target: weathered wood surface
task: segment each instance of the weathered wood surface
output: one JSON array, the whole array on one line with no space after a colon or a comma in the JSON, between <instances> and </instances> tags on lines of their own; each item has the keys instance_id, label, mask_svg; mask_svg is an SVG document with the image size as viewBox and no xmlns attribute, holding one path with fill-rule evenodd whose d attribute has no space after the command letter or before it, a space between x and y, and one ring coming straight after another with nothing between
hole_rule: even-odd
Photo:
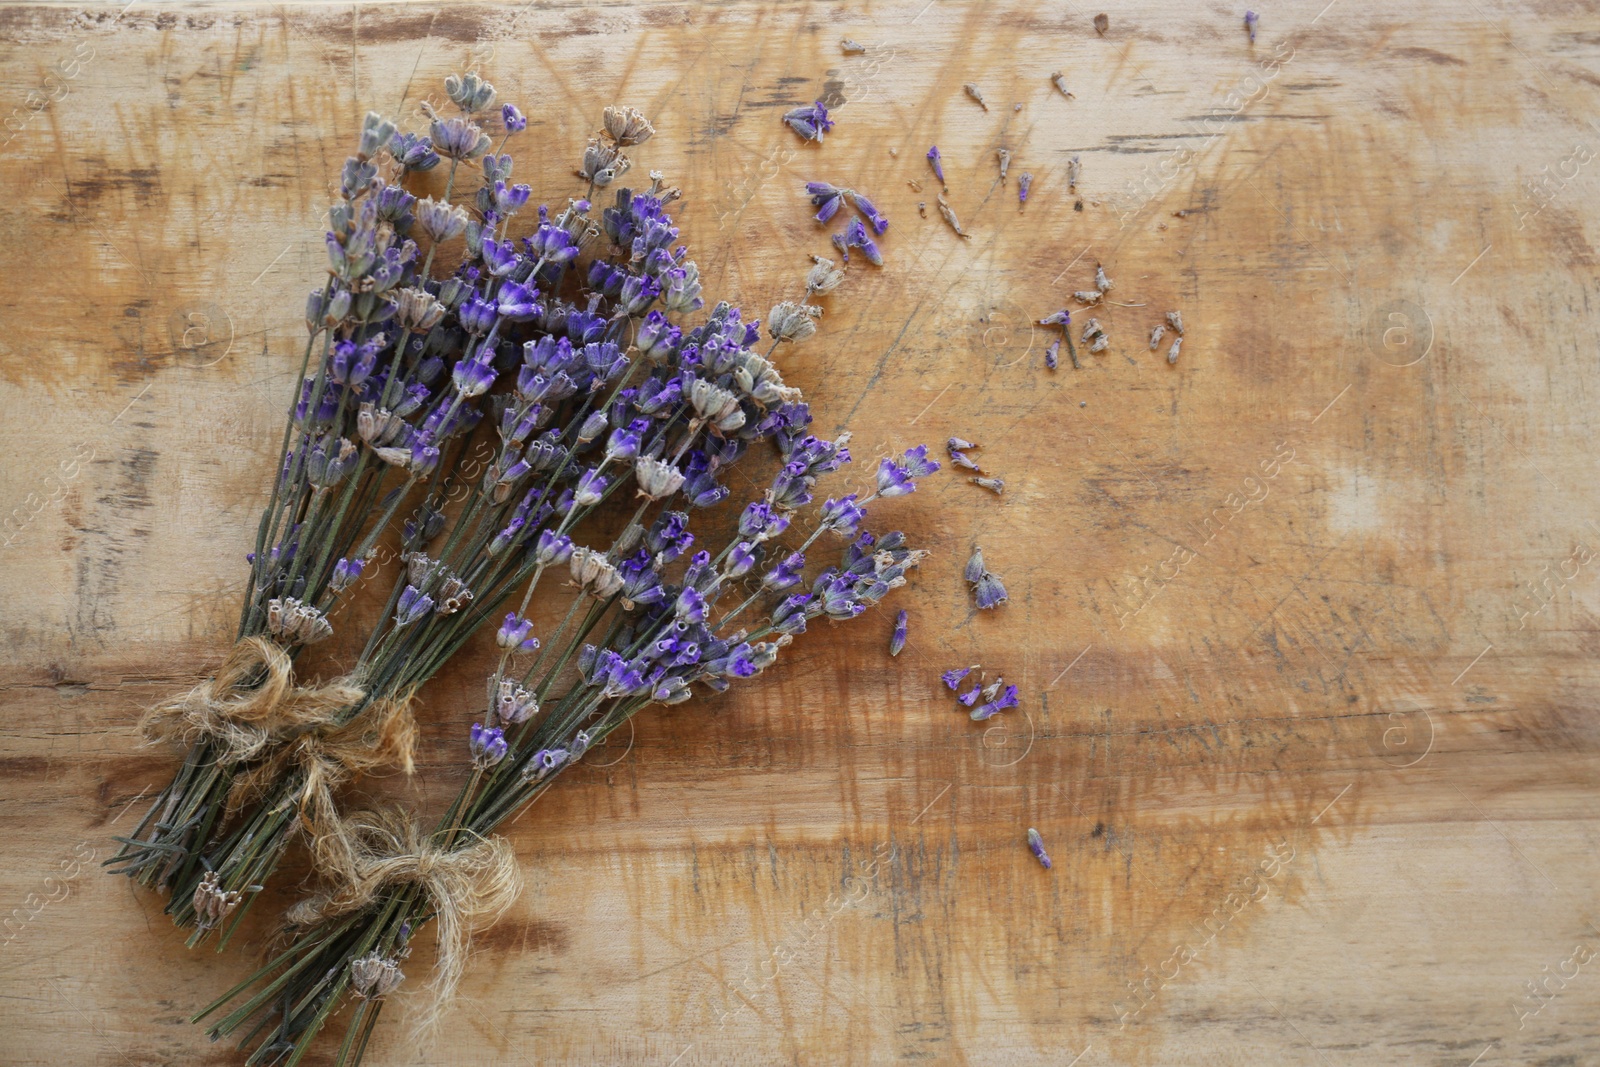
<instances>
[{"instance_id":1,"label":"weathered wood surface","mask_svg":"<svg viewBox=\"0 0 1600 1067\"><path fill-rule=\"evenodd\" d=\"M365 109L416 114L444 74L472 62L532 114L518 175L554 199L605 103L640 105L661 130L639 157L691 191L680 217L715 293L757 308L793 291L810 253L829 251L797 191L806 178L857 185L892 217L884 270L854 270L815 340L788 356L785 374L811 394L822 430L853 429L860 454L965 435L1008 485L1000 500L946 473L892 512L938 555L900 599L913 617L908 652L887 658L888 616L806 636L790 661L746 693L641 719L631 745L583 767L511 829L531 891L487 938L439 1041L417 1047L391 1018L372 1063L1427 1063L1591 1062L1600 1057L1597 905L1597 619L1595 183L1600 60L1594 4L1301 2L1265 10L1252 48L1234 8L1167 1L1116 6L1103 38L1073 4L909 4L8 8L0 11L4 270L4 666L0 1059L9 1064L232 1064L184 1019L249 966L250 953L187 954L151 897L95 870L136 797L163 782L171 756L135 746L140 707L204 675L225 649L300 335L299 306L322 264L317 216ZM481 648L427 691L426 758L414 782L384 784L423 807L453 792L487 654ZM1116 282L1109 353L1048 373L1037 319L1089 284L1098 260ZM974 661L1021 684L1024 708L985 734L939 689L938 671ZM974 540L1011 587L1010 605L974 619L958 571ZM776 121L781 109L821 96L843 104L825 146L801 146ZM924 151L938 143L968 243L939 221ZM1176 368L1145 347L1151 324L1181 308L1189 333ZM1042 830L1056 865L1045 873L1022 847L1026 826ZM1012 150L1011 183L995 185L995 148ZM1036 176L1025 210L1013 192L1020 171ZM1071 156L1083 160L1077 198L1065 186Z\"/></svg>"}]
</instances>

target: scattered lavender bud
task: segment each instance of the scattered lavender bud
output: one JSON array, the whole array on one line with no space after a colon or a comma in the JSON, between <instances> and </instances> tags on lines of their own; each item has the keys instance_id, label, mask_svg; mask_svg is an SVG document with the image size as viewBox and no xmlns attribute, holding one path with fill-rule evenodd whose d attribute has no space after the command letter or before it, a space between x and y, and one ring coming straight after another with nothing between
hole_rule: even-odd
<instances>
[{"instance_id":1,"label":"scattered lavender bud","mask_svg":"<svg viewBox=\"0 0 1600 1067\"><path fill-rule=\"evenodd\" d=\"M1013 105L1013 109L1014 113L1019 112L1023 109L1023 105L1019 102Z\"/></svg>"},{"instance_id":2,"label":"scattered lavender bud","mask_svg":"<svg viewBox=\"0 0 1600 1067\"><path fill-rule=\"evenodd\" d=\"M919 201L917 205L918 212L920 217L925 218L927 217L925 202Z\"/></svg>"},{"instance_id":3,"label":"scattered lavender bud","mask_svg":"<svg viewBox=\"0 0 1600 1067\"><path fill-rule=\"evenodd\" d=\"M908 626L908 612L902 608L898 613L895 626L889 646L890 656L897 656L903 649L906 643Z\"/></svg>"},{"instance_id":4,"label":"scattered lavender bud","mask_svg":"<svg viewBox=\"0 0 1600 1067\"><path fill-rule=\"evenodd\" d=\"M942 673L940 677L943 683L952 691L958 688L959 684L976 666L952 669Z\"/></svg>"},{"instance_id":5,"label":"scattered lavender bud","mask_svg":"<svg viewBox=\"0 0 1600 1067\"><path fill-rule=\"evenodd\" d=\"M1247 31L1249 40L1252 44L1256 41L1257 25L1259 17L1255 11L1248 9L1244 16L1244 25Z\"/></svg>"},{"instance_id":6,"label":"scattered lavender bud","mask_svg":"<svg viewBox=\"0 0 1600 1067\"><path fill-rule=\"evenodd\" d=\"M469 747L475 766L480 770L486 770L494 766L504 759L508 751L508 745L500 728L492 727L487 728L479 723L474 723L469 734Z\"/></svg>"},{"instance_id":7,"label":"scattered lavender bud","mask_svg":"<svg viewBox=\"0 0 1600 1067\"><path fill-rule=\"evenodd\" d=\"M997 156L999 168L999 177L1001 182L1004 183L1006 179L1011 159L1011 153L1006 148L1001 148L997 150Z\"/></svg>"},{"instance_id":8,"label":"scattered lavender bud","mask_svg":"<svg viewBox=\"0 0 1600 1067\"><path fill-rule=\"evenodd\" d=\"M848 55L861 54L866 53L867 47L849 38L845 38L840 41L840 46L843 53Z\"/></svg>"},{"instance_id":9,"label":"scattered lavender bud","mask_svg":"<svg viewBox=\"0 0 1600 1067\"><path fill-rule=\"evenodd\" d=\"M965 693L959 694L957 698L962 705L967 707L971 707L976 703L981 691L981 685L975 682L971 690Z\"/></svg>"},{"instance_id":10,"label":"scattered lavender bud","mask_svg":"<svg viewBox=\"0 0 1600 1067\"><path fill-rule=\"evenodd\" d=\"M1102 293L1108 292L1114 287L1114 283L1108 278L1103 269L1103 266L1097 263L1095 282L1098 290Z\"/></svg>"},{"instance_id":11,"label":"scattered lavender bud","mask_svg":"<svg viewBox=\"0 0 1600 1067\"><path fill-rule=\"evenodd\" d=\"M1031 172L1023 172L1019 177L1018 195L1019 199L1019 203L1025 204L1028 198L1030 192L1033 179Z\"/></svg>"},{"instance_id":12,"label":"scattered lavender bud","mask_svg":"<svg viewBox=\"0 0 1600 1067\"><path fill-rule=\"evenodd\" d=\"M1149 344L1149 348L1152 352L1157 348L1166 331L1166 324L1157 324L1152 330Z\"/></svg>"},{"instance_id":13,"label":"scattered lavender bud","mask_svg":"<svg viewBox=\"0 0 1600 1067\"><path fill-rule=\"evenodd\" d=\"M982 698L986 701L993 700L1000 691L1004 683L1003 677L997 677L995 680L982 688Z\"/></svg>"},{"instance_id":14,"label":"scattered lavender bud","mask_svg":"<svg viewBox=\"0 0 1600 1067\"><path fill-rule=\"evenodd\" d=\"M1073 294L1075 299L1087 305L1093 305L1099 303L1102 299L1104 295L1102 291L1098 290L1089 290L1087 291L1077 291Z\"/></svg>"},{"instance_id":15,"label":"scattered lavender bud","mask_svg":"<svg viewBox=\"0 0 1600 1067\"><path fill-rule=\"evenodd\" d=\"M1006 686L1005 691L996 698L991 696L987 698L987 702L975 709L971 714L971 718L975 721L984 721L1001 711L1016 707L1018 703L1016 685Z\"/></svg>"},{"instance_id":16,"label":"scattered lavender bud","mask_svg":"<svg viewBox=\"0 0 1600 1067\"><path fill-rule=\"evenodd\" d=\"M834 121L830 119L828 110L819 99L811 105L790 110L782 116L782 121L807 142L821 142L826 132L834 126Z\"/></svg>"},{"instance_id":17,"label":"scattered lavender bud","mask_svg":"<svg viewBox=\"0 0 1600 1067\"><path fill-rule=\"evenodd\" d=\"M994 477L990 477L978 476L971 479L972 483L990 490L997 495L1003 494L1005 484L1002 478Z\"/></svg>"},{"instance_id":18,"label":"scattered lavender bud","mask_svg":"<svg viewBox=\"0 0 1600 1067\"><path fill-rule=\"evenodd\" d=\"M964 571L965 580L971 583L976 583L985 572L984 560L980 547L975 546L974 551L966 565Z\"/></svg>"},{"instance_id":19,"label":"scattered lavender bud","mask_svg":"<svg viewBox=\"0 0 1600 1067\"><path fill-rule=\"evenodd\" d=\"M822 314L822 308L812 305L784 301L774 306L769 314L768 325L769 334L775 342L789 341L798 343L815 334L817 328L816 321Z\"/></svg>"},{"instance_id":20,"label":"scattered lavender bud","mask_svg":"<svg viewBox=\"0 0 1600 1067\"><path fill-rule=\"evenodd\" d=\"M942 184L945 183L945 177L942 168L942 157L936 144L928 150L927 158L931 166L936 177Z\"/></svg>"},{"instance_id":21,"label":"scattered lavender bud","mask_svg":"<svg viewBox=\"0 0 1600 1067\"><path fill-rule=\"evenodd\" d=\"M502 117L505 129L509 133L521 132L526 128L527 120L523 113L513 104L507 103L502 106Z\"/></svg>"},{"instance_id":22,"label":"scattered lavender bud","mask_svg":"<svg viewBox=\"0 0 1600 1067\"><path fill-rule=\"evenodd\" d=\"M1027 841L1029 849L1044 868L1048 869L1052 868L1052 862L1045 849L1042 837L1036 829L1030 827L1027 831Z\"/></svg>"},{"instance_id":23,"label":"scattered lavender bud","mask_svg":"<svg viewBox=\"0 0 1600 1067\"><path fill-rule=\"evenodd\" d=\"M940 214L951 227L957 235L965 239L970 239L971 235L963 230L956 214L941 194L937 201Z\"/></svg>"},{"instance_id":24,"label":"scattered lavender bud","mask_svg":"<svg viewBox=\"0 0 1600 1067\"><path fill-rule=\"evenodd\" d=\"M1080 157L1075 154L1069 160L1067 166L1067 171L1069 192L1075 192L1078 182L1081 177L1081 164Z\"/></svg>"},{"instance_id":25,"label":"scattered lavender bud","mask_svg":"<svg viewBox=\"0 0 1600 1067\"><path fill-rule=\"evenodd\" d=\"M982 94L978 87L972 83L964 83L963 88L964 92L987 112L989 110Z\"/></svg>"},{"instance_id":26,"label":"scattered lavender bud","mask_svg":"<svg viewBox=\"0 0 1600 1067\"><path fill-rule=\"evenodd\" d=\"M973 587L973 591L977 607L982 610L990 610L1007 602L1008 596L1001 580L991 572L984 571Z\"/></svg>"},{"instance_id":27,"label":"scattered lavender bud","mask_svg":"<svg viewBox=\"0 0 1600 1067\"><path fill-rule=\"evenodd\" d=\"M1090 354L1098 354L1105 351L1109 344L1109 337L1102 333L1096 337L1089 349Z\"/></svg>"},{"instance_id":28,"label":"scattered lavender bud","mask_svg":"<svg viewBox=\"0 0 1600 1067\"><path fill-rule=\"evenodd\" d=\"M1081 334L1080 341L1086 342L1090 341L1099 336L1103 335L1104 331L1097 319L1091 318L1085 325Z\"/></svg>"},{"instance_id":29,"label":"scattered lavender bud","mask_svg":"<svg viewBox=\"0 0 1600 1067\"><path fill-rule=\"evenodd\" d=\"M1177 334L1181 335L1184 333L1184 329L1181 311L1174 310L1167 312L1165 317L1167 323Z\"/></svg>"},{"instance_id":30,"label":"scattered lavender bud","mask_svg":"<svg viewBox=\"0 0 1600 1067\"><path fill-rule=\"evenodd\" d=\"M1061 340L1058 338L1051 342L1045 351L1045 356L1044 356L1046 367L1051 370L1056 370L1058 365L1059 351Z\"/></svg>"},{"instance_id":31,"label":"scattered lavender bud","mask_svg":"<svg viewBox=\"0 0 1600 1067\"><path fill-rule=\"evenodd\" d=\"M1108 31L1109 25L1109 19L1106 14L1101 13L1096 15L1093 21L1094 28L1098 34L1103 36Z\"/></svg>"},{"instance_id":32,"label":"scattered lavender bud","mask_svg":"<svg viewBox=\"0 0 1600 1067\"><path fill-rule=\"evenodd\" d=\"M834 216L842 205L845 190L826 182L806 182L806 189L813 205L819 208L815 218L818 223L825 224Z\"/></svg>"},{"instance_id":33,"label":"scattered lavender bud","mask_svg":"<svg viewBox=\"0 0 1600 1067\"><path fill-rule=\"evenodd\" d=\"M1183 337L1180 335L1174 338L1173 342L1168 351L1167 360L1170 365L1174 365L1178 360Z\"/></svg>"},{"instance_id":34,"label":"scattered lavender bud","mask_svg":"<svg viewBox=\"0 0 1600 1067\"><path fill-rule=\"evenodd\" d=\"M879 212L867 197L853 190L846 189L845 194L877 235L882 235L887 229L889 224L887 218Z\"/></svg>"},{"instance_id":35,"label":"scattered lavender bud","mask_svg":"<svg viewBox=\"0 0 1600 1067\"><path fill-rule=\"evenodd\" d=\"M958 437L950 437L947 442L947 450L952 453L981 447L975 443L967 441Z\"/></svg>"},{"instance_id":36,"label":"scattered lavender bud","mask_svg":"<svg viewBox=\"0 0 1600 1067\"><path fill-rule=\"evenodd\" d=\"M1067 98L1075 98L1074 94L1067 89L1065 77L1063 73L1058 71L1051 74L1051 80L1054 86Z\"/></svg>"},{"instance_id":37,"label":"scattered lavender bud","mask_svg":"<svg viewBox=\"0 0 1600 1067\"><path fill-rule=\"evenodd\" d=\"M840 254L846 265L849 261L849 247L843 233L834 233L831 238L833 244Z\"/></svg>"},{"instance_id":38,"label":"scattered lavender bud","mask_svg":"<svg viewBox=\"0 0 1600 1067\"><path fill-rule=\"evenodd\" d=\"M954 466L981 473L981 467L974 461L961 452L957 451L950 451L950 458Z\"/></svg>"},{"instance_id":39,"label":"scattered lavender bud","mask_svg":"<svg viewBox=\"0 0 1600 1067\"><path fill-rule=\"evenodd\" d=\"M876 244L868 235L866 228L860 219L852 218L844 233L844 247L849 248L860 248L869 262L881 267L883 263L881 252Z\"/></svg>"},{"instance_id":40,"label":"scattered lavender bud","mask_svg":"<svg viewBox=\"0 0 1600 1067\"><path fill-rule=\"evenodd\" d=\"M831 260L813 255L814 267L808 272L806 284L808 295L822 295L830 292L839 286L845 278L844 272L835 267Z\"/></svg>"}]
</instances>

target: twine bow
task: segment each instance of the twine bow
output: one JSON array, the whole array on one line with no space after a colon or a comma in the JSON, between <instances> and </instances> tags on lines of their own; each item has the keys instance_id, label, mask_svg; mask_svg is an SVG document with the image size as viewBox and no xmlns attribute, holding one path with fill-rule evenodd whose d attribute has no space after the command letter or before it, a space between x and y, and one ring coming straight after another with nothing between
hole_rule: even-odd
<instances>
[{"instance_id":1,"label":"twine bow","mask_svg":"<svg viewBox=\"0 0 1600 1067\"><path fill-rule=\"evenodd\" d=\"M362 702L367 692L347 677L323 685L294 686L289 654L271 640L258 636L239 640L212 678L146 712L140 727L148 740L213 745L220 765L256 764L236 778L227 798L228 811L264 794L292 768L304 773L298 804L315 828L337 822L331 791L352 776L395 762L409 774L413 767L415 725L410 712L410 694L374 702L346 723L339 723L340 713Z\"/></svg>"},{"instance_id":2,"label":"twine bow","mask_svg":"<svg viewBox=\"0 0 1600 1067\"><path fill-rule=\"evenodd\" d=\"M305 926L365 908L385 889L409 885L420 887L431 904L439 928L431 998L418 1023L419 1033L431 1029L447 1006L466 967L472 933L495 923L519 896L524 882L513 851L503 839L480 837L441 846L422 832L411 818L398 811L363 811L341 820L318 838L314 850L317 865L332 887L295 905L286 916L292 925Z\"/></svg>"}]
</instances>

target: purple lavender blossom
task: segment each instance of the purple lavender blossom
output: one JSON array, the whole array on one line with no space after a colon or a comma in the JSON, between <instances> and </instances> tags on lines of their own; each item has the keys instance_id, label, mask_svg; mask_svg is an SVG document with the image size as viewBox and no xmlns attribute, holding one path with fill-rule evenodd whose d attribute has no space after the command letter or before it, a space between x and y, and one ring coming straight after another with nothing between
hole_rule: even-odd
<instances>
[{"instance_id":1,"label":"purple lavender blossom","mask_svg":"<svg viewBox=\"0 0 1600 1067\"><path fill-rule=\"evenodd\" d=\"M469 733L469 747L475 767L480 771L489 769L504 759L508 751L508 746L502 729L495 727L485 728L481 723L474 723Z\"/></svg>"},{"instance_id":2,"label":"purple lavender blossom","mask_svg":"<svg viewBox=\"0 0 1600 1067\"><path fill-rule=\"evenodd\" d=\"M486 392L495 380L496 375L491 365L480 362L477 357L459 360L452 371L452 381L459 393L464 397L476 397Z\"/></svg>"},{"instance_id":3,"label":"purple lavender blossom","mask_svg":"<svg viewBox=\"0 0 1600 1067\"><path fill-rule=\"evenodd\" d=\"M823 528L852 537L856 537L861 522L865 516L865 510L856 504L858 494L848 494L840 499L830 499L824 502L819 525Z\"/></svg>"},{"instance_id":4,"label":"purple lavender blossom","mask_svg":"<svg viewBox=\"0 0 1600 1067\"><path fill-rule=\"evenodd\" d=\"M498 630L496 638L499 647L507 649L515 648L521 651L534 651L540 646L539 640L531 635L533 625L530 620L524 619L515 613L508 613Z\"/></svg>"},{"instance_id":5,"label":"purple lavender blossom","mask_svg":"<svg viewBox=\"0 0 1600 1067\"><path fill-rule=\"evenodd\" d=\"M975 709L971 714L971 718L975 721L984 721L1001 711L1018 706L1017 689L1016 685L1007 685L1004 690L999 696Z\"/></svg>"},{"instance_id":6,"label":"purple lavender blossom","mask_svg":"<svg viewBox=\"0 0 1600 1067\"><path fill-rule=\"evenodd\" d=\"M508 133L521 132L527 127L527 119L514 104L507 103L502 106L502 117L505 128Z\"/></svg>"},{"instance_id":7,"label":"purple lavender blossom","mask_svg":"<svg viewBox=\"0 0 1600 1067\"><path fill-rule=\"evenodd\" d=\"M527 321L538 315L541 309L538 304L540 293L536 288L509 280L500 290L497 296L497 310L500 316L512 321Z\"/></svg>"},{"instance_id":8,"label":"purple lavender blossom","mask_svg":"<svg viewBox=\"0 0 1600 1067\"><path fill-rule=\"evenodd\" d=\"M974 681L972 689L967 692L959 694L957 698L962 705L968 707L972 707L976 702L982 690L981 682Z\"/></svg>"},{"instance_id":9,"label":"purple lavender blossom","mask_svg":"<svg viewBox=\"0 0 1600 1067\"><path fill-rule=\"evenodd\" d=\"M1244 24L1248 34L1249 41L1253 44L1256 40L1257 24L1259 17L1255 11L1251 10L1247 10L1244 16Z\"/></svg>"},{"instance_id":10,"label":"purple lavender blossom","mask_svg":"<svg viewBox=\"0 0 1600 1067\"><path fill-rule=\"evenodd\" d=\"M825 223L831 220L843 203L844 190L826 182L806 182L806 190L813 205L819 208L815 218L820 223Z\"/></svg>"},{"instance_id":11,"label":"purple lavender blossom","mask_svg":"<svg viewBox=\"0 0 1600 1067\"><path fill-rule=\"evenodd\" d=\"M841 256L843 262L848 265L849 259L849 246L843 233L834 233L831 238L832 243Z\"/></svg>"},{"instance_id":12,"label":"purple lavender blossom","mask_svg":"<svg viewBox=\"0 0 1600 1067\"><path fill-rule=\"evenodd\" d=\"M1018 193L1019 203L1024 204L1026 203L1031 190L1031 186L1033 179L1031 172L1024 172L1019 176Z\"/></svg>"},{"instance_id":13,"label":"purple lavender blossom","mask_svg":"<svg viewBox=\"0 0 1600 1067\"><path fill-rule=\"evenodd\" d=\"M941 681L952 691L956 690L960 682L975 668L969 667L948 670L941 675Z\"/></svg>"},{"instance_id":14,"label":"purple lavender blossom","mask_svg":"<svg viewBox=\"0 0 1600 1067\"><path fill-rule=\"evenodd\" d=\"M783 114L782 121L806 141L822 142L826 132L832 129L834 123L822 101L818 100L811 105L793 109Z\"/></svg>"},{"instance_id":15,"label":"purple lavender blossom","mask_svg":"<svg viewBox=\"0 0 1600 1067\"><path fill-rule=\"evenodd\" d=\"M491 238L484 238L482 245L482 260L492 276L503 277L511 273L519 263L519 258L516 253L514 241L496 241Z\"/></svg>"},{"instance_id":16,"label":"purple lavender blossom","mask_svg":"<svg viewBox=\"0 0 1600 1067\"><path fill-rule=\"evenodd\" d=\"M860 248L868 261L877 266L882 266L883 262L881 252L876 244L869 236L865 227L860 219L852 218L844 233L844 243L846 247Z\"/></svg>"},{"instance_id":17,"label":"purple lavender blossom","mask_svg":"<svg viewBox=\"0 0 1600 1067\"><path fill-rule=\"evenodd\" d=\"M973 585L973 593L977 607L982 610L989 610L1007 602L1007 593L1000 579L990 571L984 571Z\"/></svg>"},{"instance_id":18,"label":"purple lavender blossom","mask_svg":"<svg viewBox=\"0 0 1600 1067\"><path fill-rule=\"evenodd\" d=\"M927 158L931 166L936 177L942 184L945 183L945 176L942 167L942 157L936 144L928 150Z\"/></svg>"},{"instance_id":19,"label":"purple lavender blossom","mask_svg":"<svg viewBox=\"0 0 1600 1067\"><path fill-rule=\"evenodd\" d=\"M403 168L414 171L428 171L439 163L440 157L433 149L432 143L427 136L408 133L396 133L390 141L390 152Z\"/></svg>"},{"instance_id":20,"label":"purple lavender blossom","mask_svg":"<svg viewBox=\"0 0 1600 1067\"><path fill-rule=\"evenodd\" d=\"M1058 337L1047 347L1044 357L1046 367L1051 370L1057 369L1058 363L1059 351L1061 342Z\"/></svg>"},{"instance_id":21,"label":"purple lavender blossom","mask_svg":"<svg viewBox=\"0 0 1600 1067\"><path fill-rule=\"evenodd\" d=\"M853 190L846 190L853 204L876 234L881 235L887 230L889 223L886 217L881 214L867 197Z\"/></svg>"},{"instance_id":22,"label":"purple lavender blossom","mask_svg":"<svg viewBox=\"0 0 1600 1067\"><path fill-rule=\"evenodd\" d=\"M1043 867L1049 870L1052 866L1052 862L1045 849L1042 837L1036 829L1030 827L1027 831L1027 843L1030 850Z\"/></svg>"},{"instance_id":23,"label":"purple lavender blossom","mask_svg":"<svg viewBox=\"0 0 1600 1067\"><path fill-rule=\"evenodd\" d=\"M905 646L908 633L908 612L902 608L897 614L895 627L892 634L889 647L890 656L898 656Z\"/></svg>"},{"instance_id":24,"label":"purple lavender blossom","mask_svg":"<svg viewBox=\"0 0 1600 1067\"><path fill-rule=\"evenodd\" d=\"M396 616L396 625L402 628L427 615L435 607L432 599L418 590L415 586L408 584L399 599Z\"/></svg>"},{"instance_id":25,"label":"purple lavender blossom","mask_svg":"<svg viewBox=\"0 0 1600 1067\"><path fill-rule=\"evenodd\" d=\"M920 445L906 451L900 458L881 460L877 473L878 496L886 498L909 494L915 491L915 479L939 470L941 464L927 458L927 445Z\"/></svg>"},{"instance_id":26,"label":"purple lavender blossom","mask_svg":"<svg viewBox=\"0 0 1600 1067\"><path fill-rule=\"evenodd\" d=\"M763 584L768 590L777 591L792 587L798 583L803 575L805 558L802 553L794 552L782 559L764 576Z\"/></svg>"}]
</instances>

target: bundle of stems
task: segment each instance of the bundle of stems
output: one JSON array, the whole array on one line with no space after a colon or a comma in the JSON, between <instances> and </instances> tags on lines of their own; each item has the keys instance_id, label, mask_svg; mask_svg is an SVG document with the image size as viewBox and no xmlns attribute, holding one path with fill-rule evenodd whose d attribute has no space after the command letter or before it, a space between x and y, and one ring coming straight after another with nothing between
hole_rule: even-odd
<instances>
[{"instance_id":1,"label":"bundle of stems","mask_svg":"<svg viewBox=\"0 0 1600 1067\"><path fill-rule=\"evenodd\" d=\"M501 652L487 685L485 714L462 731L462 761L471 767L461 792L429 829L412 812L357 812L312 829L322 888L291 911L280 951L259 972L199 1013L214 1040L236 1035L251 1064L300 1062L333 1015L351 1001L337 1063L359 1064L417 933L433 922L441 942L426 1019L437 1018L465 967L470 931L499 916L517 888L505 845L491 835L630 717L652 704L671 706L761 674L813 619L855 619L901 584L924 556L896 532L877 538L862 528L869 503L914 492L916 480L938 469L921 446L879 461L871 491L826 499L803 539L785 541L820 480L849 463L848 434L829 442L810 434L811 411L771 361L779 346L813 336L822 310L813 300L840 285L845 275L821 258L806 277L804 298L777 304L766 319L770 346L758 353L761 325L722 302L695 326L670 318L702 307L698 274L665 208L680 196L656 174L643 192L620 187L593 227L589 198L629 167L621 149L647 141L654 129L632 108L607 108L604 133L590 140L578 173L589 187L554 224L541 208L539 230L516 251L493 212L510 160L486 162L485 224L468 235L471 264L452 276L492 305L520 305L535 280L520 365L482 361L512 385L489 394L498 456L432 559L429 510L407 532L409 579L390 599L398 614L369 640L366 678L383 692L403 692L427 679L507 597L521 596L495 632ZM291 772L215 849L220 890L237 892L262 880L277 861L302 784ZM726 477L758 441L774 446L779 468L722 541L707 541L733 522L692 518L730 497ZM407 630L405 603L437 587L425 584L434 573L459 578L474 598L415 638ZM570 575L565 615L542 642L534 636L529 606L551 570ZM607 546L574 545L583 519L631 487L634 503ZM807 568L817 540L830 535L846 541L838 565ZM599 248L580 268L567 270L592 235ZM470 335L458 368L484 349Z\"/></svg>"}]
</instances>

